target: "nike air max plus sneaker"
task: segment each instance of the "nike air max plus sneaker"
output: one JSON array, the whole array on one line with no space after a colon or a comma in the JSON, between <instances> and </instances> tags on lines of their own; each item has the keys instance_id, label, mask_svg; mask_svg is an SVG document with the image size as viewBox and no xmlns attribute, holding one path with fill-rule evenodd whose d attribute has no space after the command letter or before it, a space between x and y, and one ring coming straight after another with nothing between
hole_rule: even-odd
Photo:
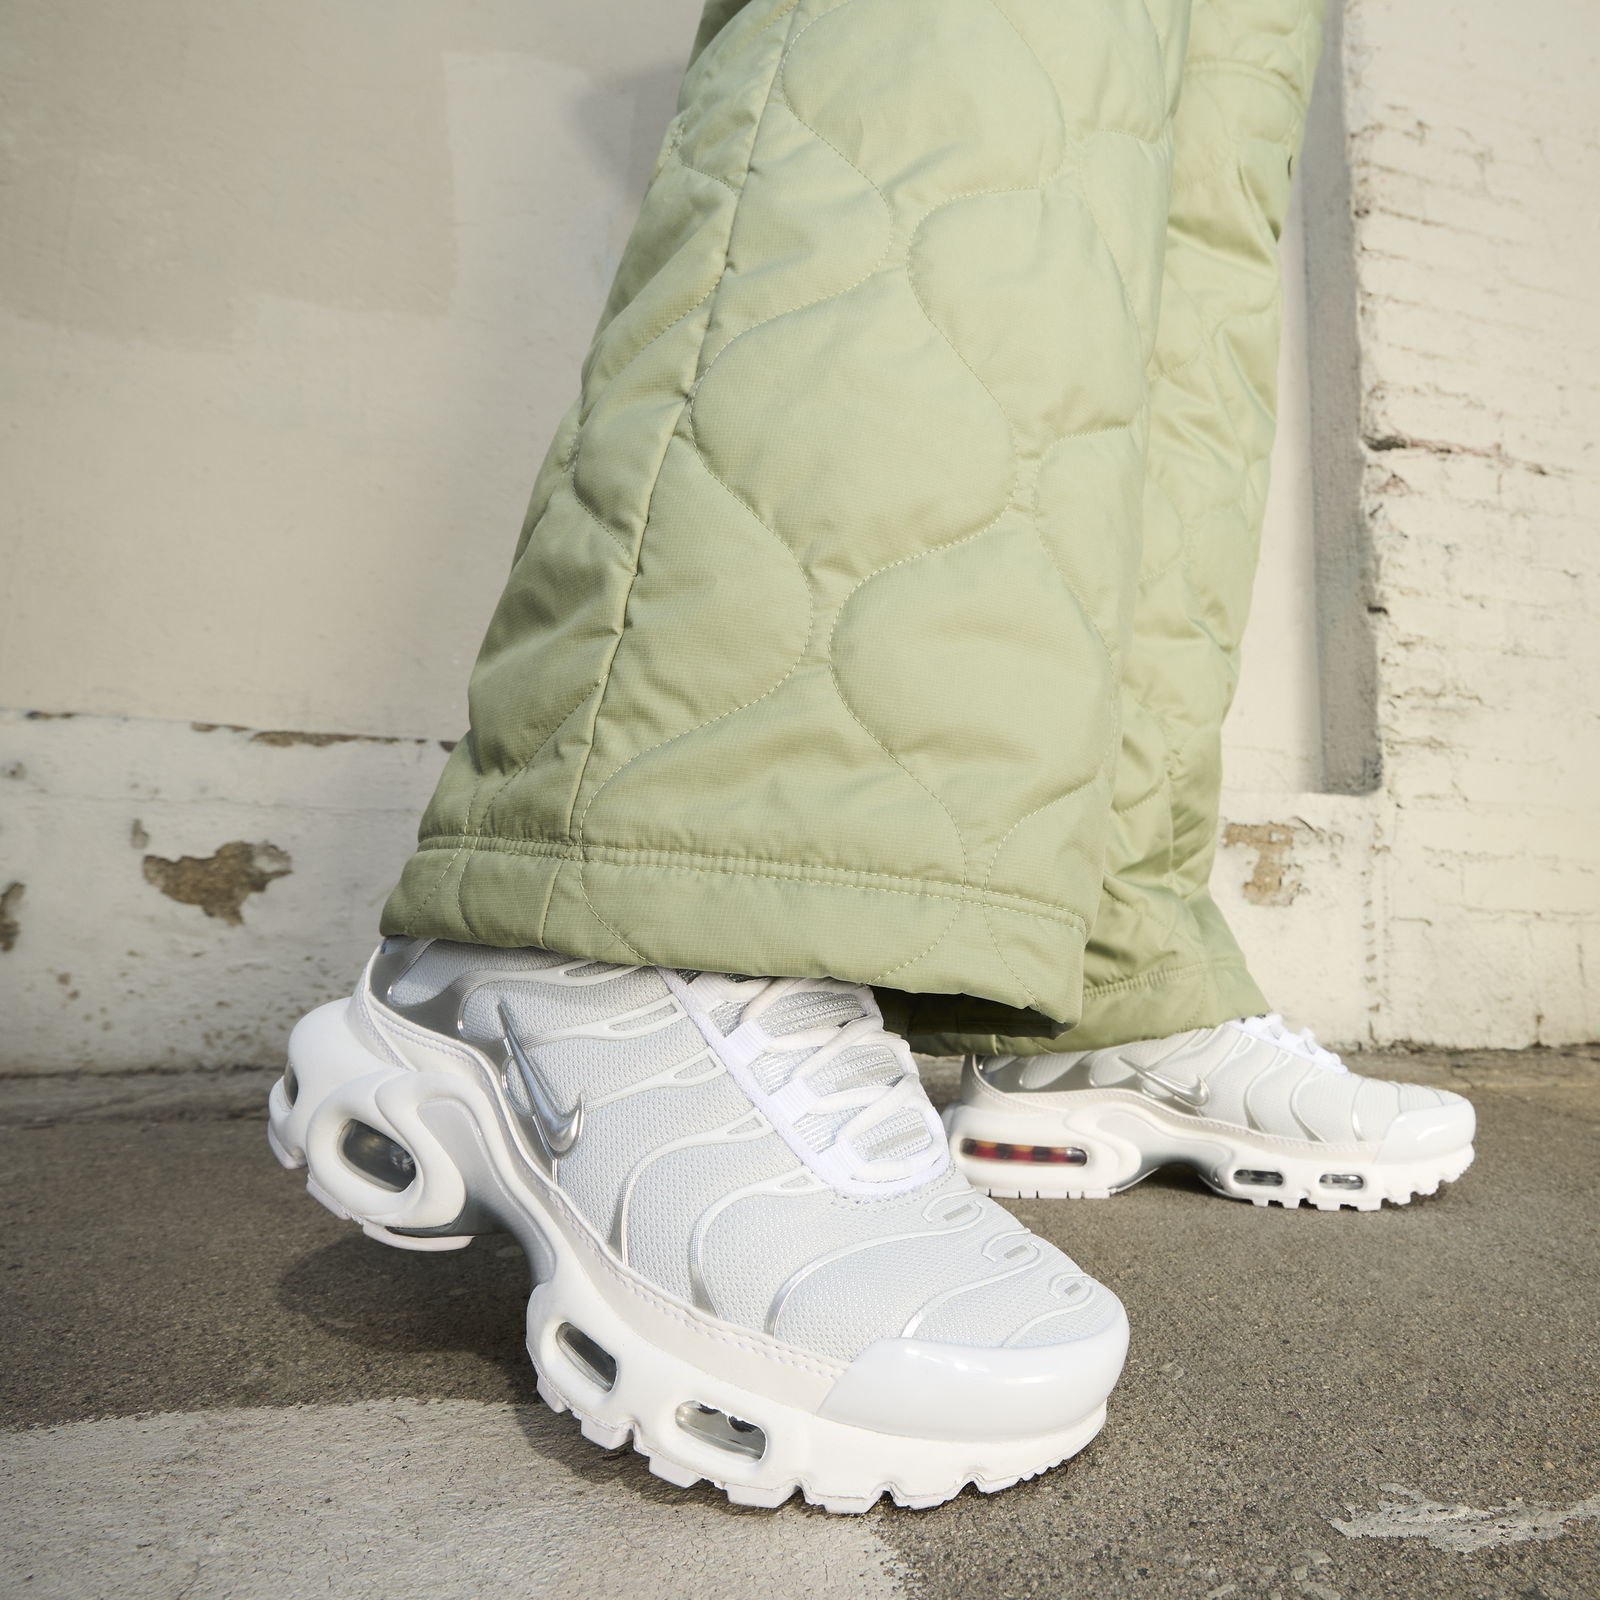
<instances>
[{"instance_id":1,"label":"nike air max plus sneaker","mask_svg":"<svg viewBox=\"0 0 1600 1600\"><path fill-rule=\"evenodd\" d=\"M976 1187L995 1196L1102 1198L1128 1188L1164 1164L1186 1164L1220 1194L1265 1204L1377 1210L1385 1200L1400 1204L1460 1177L1474 1157L1475 1112L1467 1100L1451 1092L1357 1076L1306 1032L1292 1032L1276 1014L1085 1053L966 1058L960 1100L944 1113L956 1161Z\"/></svg>"},{"instance_id":2,"label":"nike air max plus sneaker","mask_svg":"<svg viewBox=\"0 0 1600 1600\"><path fill-rule=\"evenodd\" d=\"M1127 1323L1117 1298L971 1188L955 1167L906 1045L883 1029L870 989L832 980L750 978L580 961L545 952L389 938L375 955L354 998L315 1010L293 1030L286 1074L270 1095L270 1143L284 1166L306 1168L310 1194L381 1242L414 1250L459 1249L481 1232L508 1230L526 1247L534 1272L526 1335L542 1398L604 1449L632 1443L657 1475L680 1486L708 1478L740 1505L777 1506L795 1491L832 1511L864 1511L886 1492L904 1506L936 1505L968 1484L992 1492L1070 1458L1097 1434L1126 1349Z\"/></svg>"}]
</instances>

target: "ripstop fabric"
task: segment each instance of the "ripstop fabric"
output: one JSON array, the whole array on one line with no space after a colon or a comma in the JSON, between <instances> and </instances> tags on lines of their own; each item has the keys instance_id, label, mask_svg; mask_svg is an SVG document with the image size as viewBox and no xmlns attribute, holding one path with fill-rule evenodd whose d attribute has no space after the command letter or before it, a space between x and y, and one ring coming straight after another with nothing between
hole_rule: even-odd
<instances>
[{"instance_id":1,"label":"ripstop fabric","mask_svg":"<svg viewBox=\"0 0 1600 1600\"><path fill-rule=\"evenodd\" d=\"M879 985L920 1049L1092 1049L1265 1009L1206 887L1217 826L1219 728L1235 679L1272 441L1280 232L1320 33L1311 0L713 0L573 405L550 449L470 686L470 731L451 757L383 921L384 931L683 968L844 978Z\"/></svg>"}]
</instances>

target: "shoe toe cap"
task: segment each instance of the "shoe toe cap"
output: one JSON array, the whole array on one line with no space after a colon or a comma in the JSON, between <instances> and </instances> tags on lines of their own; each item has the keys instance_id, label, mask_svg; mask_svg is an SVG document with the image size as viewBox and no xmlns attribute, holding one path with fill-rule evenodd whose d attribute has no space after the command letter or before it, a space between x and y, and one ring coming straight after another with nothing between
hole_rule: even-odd
<instances>
[{"instance_id":1,"label":"shoe toe cap","mask_svg":"<svg viewBox=\"0 0 1600 1600\"><path fill-rule=\"evenodd\" d=\"M932 1439L975 1440L1039 1436L1067 1429L1098 1411L1120 1375L1128 1344L1128 1318L1113 1294L1095 1284L1104 1313L1086 1324L1081 1317L1068 1319L1068 1327L1091 1329L1066 1338L1051 1339L1047 1316L1033 1329L1018 1329L1017 1343L983 1346L909 1337L879 1339L862 1351L833 1386L820 1411L832 1420L885 1433Z\"/></svg>"},{"instance_id":2,"label":"shoe toe cap","mask_svg":"<svg viewBox=\"0 0 1600 1600\"><path fill-rule=\"evenodd\" d=\"M1436 1091L1436 1103L1399 1113L1386 1131L1380 1149L1380 1159L1387 1161L1421 1160L1449 1154L1471 1144L1475 1133L1475 1112L1471 1103L1461 1096L1448 1091Z\"/></svg>"}]
</instances>

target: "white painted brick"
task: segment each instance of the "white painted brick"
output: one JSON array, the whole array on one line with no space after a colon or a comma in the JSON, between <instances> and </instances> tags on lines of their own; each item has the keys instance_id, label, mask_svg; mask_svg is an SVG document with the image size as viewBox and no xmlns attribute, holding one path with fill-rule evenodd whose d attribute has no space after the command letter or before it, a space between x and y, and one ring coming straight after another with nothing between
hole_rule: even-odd
<instances>
[{"instance_id":1,"label":"white painted brick","mask_svg":"<svg viewBox=\"0 0 1600 1600\"><path fill-rule=\"evenodd\" d=\"M1375 1000L1378 1036L1508 1045L1588 1037L1596 1021L1595 974L1600 941L1600 582L1596 579L1600 496L1600 299L1595 292L1600 143L1592 108L1596 37L1589 8L1538 0L1513 8L1488 0L1347 0L1344 75L1356 228L1363 436L1372 449L1363 488L1376 588L1384 794L1392 803L1376 895L1390 912Z\"/></svg>"},{"instance_id":2,"label":"white painted brick","mask_svg":"<svg viewBox=\"0 0 1600 1600\"><path fill-rule=\"evenodd\" d=\"M1461 1045L1522 1047L1537 1041L1536 1007L1530 1002L1533 985L1532 956L1521 925L1501 919L1480 919L1460 912L1453 916L1390 915L1387 931L1387 978L1389 991L1379 1015L1377 1039L1390 1043L1426 1038L1433 1030L1446 1031Z\"/></svg>"},{"instance_id":3,"label":"white painted brick","mask_svg":"<svg viewBox=\"0 0 1600 1600\"><path fill-rule=\"evenodd\" d=\"M1557 864L1501 855L1496 859L1461 861L1462 890L1473 908L1490 911L1523 911L1553 918L1564 913L1584 917L1600 917L1600 871L1573 863Z\"/></svg>"},{"instance_id":4,"label":"white painted brick","mask_svg":"<svg viewBox=\"0 0 1600 1600\"><path fill-rule=\"evenodd\" d=\"M1392 740L1387 747L1386 790L1393 799L1402 804L1461 804L1464 797L1460 764L1451 746L1441 741Z\"/></svg>"},{"instance_id":5,"label":"white painted brick","mask_svg":"<svg viewBox=\"0 0 1600 1600\"><path fill-rule=\"evenodd\" d=\"M1547 868L1569 862L1576 874L1600 870L1600 829L1572 809L1479 806L1469 811L1458 807L1407 806L1404 827L1419 830L1431 852L1448 852L1491 859L1503 857L1508 838L1518 834L1524 839L1528 858Z\"/></svg>"},{"instance_id":6,"label":"white painted brick","mask_svg":"<svg viewBox=\"0 0 1600 1600\"><path fill-rule=\"evenodd\" d=\"M1531 916L1525 923L1535 989L1533 1001L1539 1043L1551 1043L1594 1038L1600 1030L1600 1009L1593 980L1593 958L1600 955L1600 944L1593 925L1584 921L1550 920Z\"/></svg>"}]
</instances>

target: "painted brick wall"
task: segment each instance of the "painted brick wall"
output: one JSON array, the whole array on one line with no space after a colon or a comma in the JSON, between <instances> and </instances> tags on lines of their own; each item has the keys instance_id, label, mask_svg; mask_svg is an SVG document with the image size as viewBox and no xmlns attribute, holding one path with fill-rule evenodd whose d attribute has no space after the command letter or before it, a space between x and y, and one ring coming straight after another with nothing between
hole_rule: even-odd
<instances>
[{"instance_id":1,"label":"painted brick wall","mask_svg":"<svg viewBox=\"0 0 1600 1600\"><path fill-rule=\"evenodd\" d=\"M1345 13L1344 88L1355 231L1365 512L1372 560L1372 619L1378 651L1378 728L1384 767L1378 995L1374 1031L1381 1038L1512 1045L1592 1036L1600 929L1600 393L1600 129L1592 98L1600 60L1600 12L1571 0L1351 0Z\"/></svg>"}]
</instances>

